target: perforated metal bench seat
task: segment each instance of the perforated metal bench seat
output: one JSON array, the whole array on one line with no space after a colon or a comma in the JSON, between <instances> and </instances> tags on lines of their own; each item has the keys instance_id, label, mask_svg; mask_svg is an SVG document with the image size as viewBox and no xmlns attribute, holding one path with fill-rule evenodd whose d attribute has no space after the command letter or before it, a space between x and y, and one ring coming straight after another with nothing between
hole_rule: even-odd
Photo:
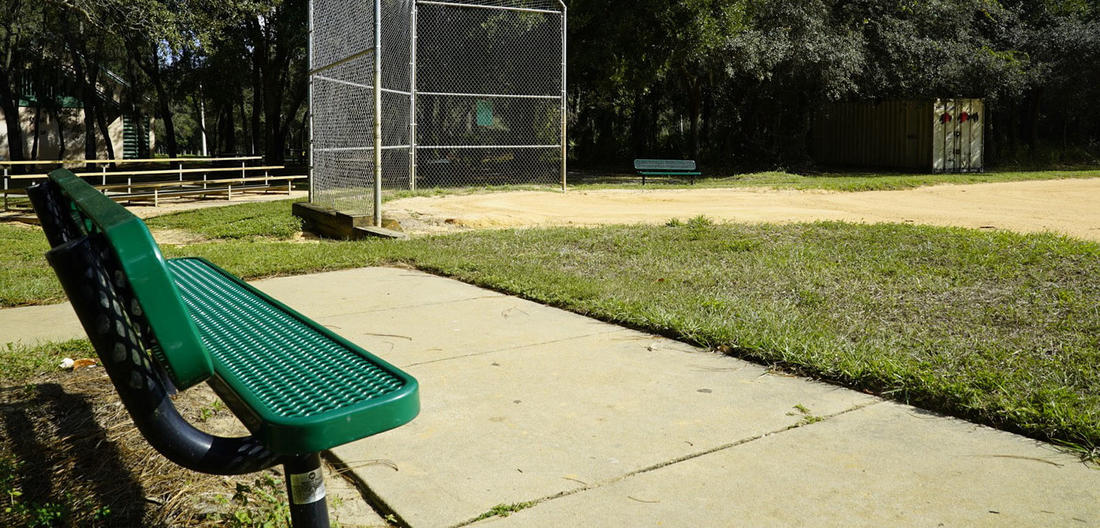
<instances>
[{"instance_id":1,"label":"perforated metal bench seat","mask_svg":"<svg viewBox=\"0 0 1100 528\"><path fill-rule=\"evenodd\" d=\"M167 267L211 357L214 375L208 382L262 443L274 452L299 453L319 451L402 425L418 413L418 399L404 397L416 387L407 375L287 307L206 260L197 258L167 259Z\"/></svg>"}]
</instances>

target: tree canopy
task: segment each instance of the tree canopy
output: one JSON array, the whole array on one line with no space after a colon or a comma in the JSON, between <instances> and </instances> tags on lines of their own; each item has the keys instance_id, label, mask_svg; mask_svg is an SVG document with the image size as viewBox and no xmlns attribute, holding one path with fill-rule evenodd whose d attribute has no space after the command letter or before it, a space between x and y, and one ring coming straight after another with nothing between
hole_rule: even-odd
<instances>
[{"instance_id":1,"label":"tree canopy","mask_svg":"<svg viewBox=\"0 0 1100 528\"><path fill-rule=\"evenodd\" d=\"M1099 95L1100 7L1083 0L1034 2L983 0L652 0L623 4L594 0L570 1L570 68L575 156L586 162L661 154L695 156L713 163L745 165L799 164L808 162L807 137L813 114L824 103L846 100L878 100L945 97L982 97L993 109L992 147L1005 162L1014 156L1036 154L1047 148L1090 151L1094 160L1100 143Z\"/></svg>"},{"instance_id":2,"label":"tree canopy","mask_svg":"<svg viewBox=\"0 0 1100 528\"><path fill-rule=\"evenodd\" d=\"M726 166L795 166L812 163L807 140L815 111L831 101L981 96L990 105L990 159L1008 162L1025 157L1097 160L1100 143L1100 6L1088 0L639 0L632 2L569 0L569 155L582 164L607 164L634 157L678 154ZM94 153L94 137L105 136L109 108L95 102L107 75L117 75L128 87L120 98L123 109L157 117L159 142L166 154L198 150L204 136L212 153L258 153L274 161L305 145L307 101L307 0L0 0L0 109L9 117L30 90L36 95L37 113L56 113L65 89L84 100L87 150ZM34 147L24 152L20 123L7 119L11 160L36 156Z\"/></svg>"}]
</instances>

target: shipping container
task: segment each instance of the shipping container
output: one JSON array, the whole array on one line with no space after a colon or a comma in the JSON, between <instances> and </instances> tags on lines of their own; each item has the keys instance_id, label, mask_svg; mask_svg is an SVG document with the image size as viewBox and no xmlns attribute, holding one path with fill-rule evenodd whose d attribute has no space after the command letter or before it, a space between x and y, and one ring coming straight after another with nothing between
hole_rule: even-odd
<instances>
[{"instance_id":1,"label":"shipping container","mask_svg":"<svg viewBox=\"0 0 1100 528\"><path fill-rule=\"evenodd\" d=\"M825 106L815 115L812 133L812 149L815 160L824 165L857 166L871 168L891 168L935 172L980 172L984 170L984 127L986 120L982 99L951 99L832 103Z\"/></svg>"}]
</instances>

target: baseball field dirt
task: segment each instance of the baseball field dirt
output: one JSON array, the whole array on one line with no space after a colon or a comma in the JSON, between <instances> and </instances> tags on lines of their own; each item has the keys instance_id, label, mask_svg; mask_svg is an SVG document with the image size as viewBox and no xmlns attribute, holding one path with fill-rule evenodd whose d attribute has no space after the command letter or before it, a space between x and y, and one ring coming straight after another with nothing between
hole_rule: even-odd
<instances>
[{"instance_id":1,"label":"baseball field dirt","mask_svg":"<svg viewBox=\"0 0 1100 528\"><path fill-rule=\"evenodd\" d=\"M857 192L809 191L764 189L691 189L571 190L567 192L511 192L402 199L386 203L385 214L400 222L406 231L416 234L472 229L553 226L590 226L610 224L661 224L673 218L684 219L702 215L718 221L787 223L826 220L870 223L889 222L1010 230L1020 232L1053 232L1100 242L1100 179L1075 179L962 185L940 185L909 190Z\"/></svg>"}]
</instances>

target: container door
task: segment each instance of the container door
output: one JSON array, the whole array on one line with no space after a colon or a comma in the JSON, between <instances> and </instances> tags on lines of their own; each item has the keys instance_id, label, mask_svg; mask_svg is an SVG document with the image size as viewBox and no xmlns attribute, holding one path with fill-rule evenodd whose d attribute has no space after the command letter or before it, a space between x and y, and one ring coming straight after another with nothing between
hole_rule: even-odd
<instances>
[{"instance_id":1,"label":"container door","mask_svg":"<svg viewBox=\"0 0 1100 528\"><path fill-rule=\"evenodd\" d=\"M955 172L959 170L958 157L959 159L958 138L961 135L957 118L957 110L956 101L952 99L937 100L936 108L937 108L936 122L934 130L934 171L939 172Z\"/></svg>"},{"instance_id":2,"label":"container door","mask_svg":"<svg viewBox=\"0 0 1100 528\"><path fill-rule=\"evenodd\" d=\"M957 102L957 111L956 116L957 130L956 134L957 142L957 162L958 172L971 172L972 128L971 118L972 114L972 99L959 99Z\"/></svg>"},{"instance_id":3,"label":"container door","mask_svg":"<svg viewBox=\"0 0 1100 528\"><path fill-rule=\"evenodd\" d=\"M945 168L945 151L946 121L944 117L946 113L946 107L943 100L937 99L933 105L933 114L931 117L933 121L932 134L933 160L933 172L944 172Z\"/></svg>"},{"instance_id":4,"label":"container door","mask_svg":"<svg viewBox=\"0 0 1100 528\"><path fill-rule=\"evenodd\" d=\"M972 170L976 172L984 172L984 120L986 117L984 110L984 105L982 99L974 99L971 103L971 110L970 123L971 127L970 142L970 165Z\"/></svg>"}]
</instances>

